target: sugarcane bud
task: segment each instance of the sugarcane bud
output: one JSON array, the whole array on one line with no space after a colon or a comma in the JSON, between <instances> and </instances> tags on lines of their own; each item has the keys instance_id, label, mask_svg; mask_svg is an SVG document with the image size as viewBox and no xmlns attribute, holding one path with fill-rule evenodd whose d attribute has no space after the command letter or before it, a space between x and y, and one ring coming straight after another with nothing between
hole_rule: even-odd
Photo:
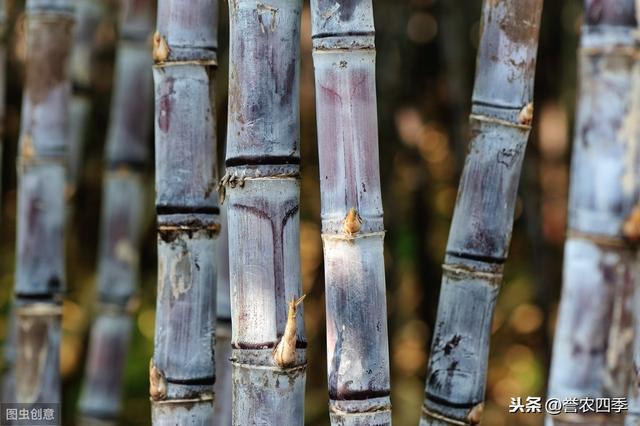
<instances>
[{"instance_id":1,"label":"sugarcane bud","mask_svg":"<svg viewBox=\"0 0 640 426\"><path fill-rule=\"evenodd\" d=\"M298 299L294 299L289 302L287 321L282 339L279 342L273 352L274 359L277 365L283 368L291 366L295 363L296 347L296 337L297 339L296 327L297 307L302 303L306 296L306 294Z\"/></svg>"},{"instance_id":2,"label":"sugarcane bud","mask_svg":"<svg viewBox=\"0 0 640 426\"><path fill-rule=\"evenodd\" d=\"M28 160L32 158L36 155L36 151L34 147L31 135L26 134L22 137L21 146L21 155L24 160Z\"/></svg>"},{"instance_id":3,"label":"sugarcane bud","mask_svg":"<svg viewBox=\"0 0 640 426\"><path fill-rule=\"evenodd\" d=\"M155 31L153 39L153 58L156 63L162 63L169 57L170 49L166 41L159 32Z\"/></svg>"},{"instance_id":4,"label":"sugarcane bud","mask_svg":"<svg viewBox=\"0 0 640 426\"><path fill-rule=\"evenodd\" d=\"M167 395L167 384L166 379L164 373L160 369L156 367L154 363L153 358L150 359L149 372L150 387L149 390L151 399L155 401L164 400Z\"/></svg>"},{"instance_id":5,"label":"sugarcane bud","mask_svg":"<svg viewBox=\"0 0 640 426\"><path fill-rule=\"evenodd\" d=\"M65 185L64 192L64 196L67 201L72 199L76 193L77 189L76 185L71 183L67 183L69 184Z\"/></svg>"},{"instance_id":6,"label":"sugarcane bud","mask_svg":"<svg viewBox=\"0 0 640 426\"><path fill-rule=\"evenodd\" d=\"M533 118L534 108L533 103L528 103L527 105L523 107L519 114L519 123L523 125L527 125L528 126L532 124Z\"/></svg>"},{"instance_id":7,"label":"sugarcane bud","mask_svg":"<svg viewBox=\"0 0 640 426\"><path fill-rule=\"evenodd\" d=\"M637 205L632 211L627 219L623 225L622 231L624 238L633 243L636 243L640 241L640 205Z\"/></svg>"},{"instance_id":8,"label":"sugarcane bud","mask_svg":"<svg viewBox=\"0 0 640 426\"><path fill-rule=\"evenodd\" d=\"M476 405L469 411L467 418L471 426L472 425L479 425L482 418L484 403L480 403Z\"/></svg>"},{"instance_id":9,"label":"sugarcane bud","mask_svg":"<svg viewBox=\"0 0 640 426\"><path fill-rule=\"evenodd\" d=\"M358 213L357 209L351 208L347 214L344 221L343 225L343 229L346 234L352 236L359 232L362 224L362 220Z\"/></svg>"}]
</instances>

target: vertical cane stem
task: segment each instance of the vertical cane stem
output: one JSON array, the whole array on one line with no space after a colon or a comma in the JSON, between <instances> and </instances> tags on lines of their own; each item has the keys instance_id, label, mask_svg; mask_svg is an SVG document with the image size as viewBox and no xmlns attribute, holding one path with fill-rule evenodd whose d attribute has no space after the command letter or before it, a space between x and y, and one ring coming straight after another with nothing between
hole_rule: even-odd
<instances>
[{"instance_id":1,"label":"vertical cane stem","mask_svg":"<svg viewBox=\"0 0 640 426\"><path fill-rule=\"evenodd\" d=\"M158 283L154 353L150 370L150 392L152 400L152 420L154 425L209 425L213 422L215 369L214 361L216 274L216 237L220 227L217 188L215 128L214 76L217 63L217 36L218 2L214 0L159 0L157 30L154 36L155 128L156 163L156 206L158 229Z\"/></svg>"},{"instance_id":2,"label":"vertical cane stem","mask_svg":"<svg viewBox=\"0 0 640 426\"><path fill-rule=\"evenodd\" d=\"M306 344L301 305L293 318L288 318L289 302L301 296L299 249L299 49L301 0L273 0L266 2L251 0L235 0L230 3L230 69L228 139L226 158L226 174L222 183L226 189L228 208L233 360L233 425L245 425L259 419L267 424L302 425L306 362ZM295 326L295 332L287 336L286 346L290 351L283 354L274 350L284 337L287 322Z\"/></svg>"},{"instance_id":3,"label":"vertical cane stem","mask_svg":"<svg viewBox=\"0 0 640 426\"><path fill-rule=\"evenodd\" d=\"M429 364L421 425L480 424L485 388L492 317L511 238L518 183L533 116L533 90L542 0L485 0L482 13L482 24L470 121L471 139L460 183L446 250L440 299Z\"/></svg>"},{"instance_id":4,"label":"vertical cane stem","mask_svg":"<svg viewBox=\"0 0 640 426\"><path fill-rule=\"evenodd\" d=\"M99 420L115 422L120 413L124 365L131 335L131 309L134 305L138 291L140 246L143 229L145 202L145 171L149 160L150 150L148 145L152 118L152 85L151 56L148 43L153 27L152 0L121 0L121 18L110 123L105 151L106 163L104 178L99 254L97 316L92 326L85 378L79 404L80 412L84 422Z\"/></svg>"},{"instance_id":5,"label":"vertical cane stem","mask_svg":"<svg viewBox=\"0 0 640 426\"><path fill-rule=\"evenodd\" d=\"M71 91L68 63L72 41L73 13L72 2L67 0L27 0L27 41L26 74L17 165L18 171L18 204L17 247L15 288L17 323L16 393L18 402L60 402L59 346L60 342L61 299L65 283L64 248L65 186L69 129L69 106Z\"/></svg>"},{"instance_id":6,"label":"vertical cane stem","mask_svg":"<svg viewBox=\"0 0 640 426\"><path fill-rule=\"evenodd\" d=\"M638 200L638 160L640 155L637 129L638 113L637 79L632 71L637 55L634 36L636 25L634 0L614 1L586 0L584 21L579 52L579 81L575 139L572 152L568 232L565 248L562 297L557 322L549 384L549 396L553 398L609 398L626 396L633 341L633 289L636 273L636 253L630 242L637 238L634 223L640 220L632 212ZM554 425L577 424L587 425L599 421L609 424L622 424L623 417L601 413L595 415L587 413L548 416L549 423Z\"/></svg>"},{"instance_id":7,"label":"vertical cane stem","mask_svg":"<svg viewBox=\"0 0 640 426\"><path fill-rule=\"evenodd\" d=\"M327 324L328 376L331 421L333 425L391 424L390 386L385 277L383 249L384 230L378 152L378 132L375 78L375 59L373 2L369 0L352 1L346 7L343 2L332 0L313 0L312 15L320 171L323 241L325 265Z\"/></svg>"}]
</instances>

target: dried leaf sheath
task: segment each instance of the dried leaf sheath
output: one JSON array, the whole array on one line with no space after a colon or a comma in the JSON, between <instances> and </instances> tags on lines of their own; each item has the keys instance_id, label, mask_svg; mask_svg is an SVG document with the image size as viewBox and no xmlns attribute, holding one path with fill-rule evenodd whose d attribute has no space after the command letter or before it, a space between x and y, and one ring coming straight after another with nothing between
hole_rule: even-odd
<instances>
[{"instance_id":1,"label":"dried leaf sheath","mask_svg":"<svg viewBox=\"0 0 640 426\"><path fill-rule=\"evenodd\" d=\"M71 90L68 67L68 62L72 39L73 13L72 2L61 0L28 0L26 4L27 18L27 40L26 77L22 110L18 161L18 212L15 291L17 310L17 346L16 385L18 402L60 402L59 348L61 311L60 303L65 281L64 260L64 227L65 205L64 199L68 134L69 106Z\"/></svg>"},{"instance_id":2,"label":"dried leaf sheath","mask_svg":"<svg viewBox=\"0 0 640 426\"><path fill-rule=\"evenodd\" d=\"M124 366L130 340L132 323L131 310L134 305L138 286L140 242L143 226L146 196L145 171L150 155L149 142L152 114L152 65L148 42L153 28L152 0L122 0L120 34L117 56L111 116L105 151L106 165L104 180L99 253L98 314L92 327L85 378L79 404L79 408L84 422L97 419L115 421L120 413Z\"/></svg>"},{"instance_id":3,"label":"dried leaf sheath","mask_svg":"<svg viewBox=\"0 0 640 426\"><path fill-rule=\"evenodd\" d=\"M299 254L299 50L301 0L273 0L265 3L253 0L230 1L230 68L228 140L226 158L226 175L222 183L226 189L228 211L233 360L233 425L251 425L257 418L265 424L302 425L306 361L306 343L301 305L292 321L296 330L285 343L296 352L285 354L293 360L287 367L280 366L274 356L274 350L285 334L289 302L301 296Z\"/></svg>"},{"instance_id":4,"label":"dried leaf sheath","mask_svg":"<svg viewBox=\"0 0 640 426\"><path fill-rule=\"evenodd\" d=\"M572 155L569 210L569 228L565 248L562 297L558 316L549 384L549 396L558 398L577 397L625 397L628 385L633 337L633 311L638 311L632 297L637 273L636 249L627 243L634 239L633 210L638 201L640 154L638 124L640 100L637 70L632 71L638 60L634 33L637 27L634 0L602 1L587 0L585 4L585 17L579 53L579 83L575 138ZM550 424L593 424L595 416L560 416L547 419ZM606 415L597 416L607 424L622 424L622 416Z\"/></svg>"},{"instance_id":5,"label":"dried leaf sheath","mask_svg":"<svg viewBox=\"0 0 640 426\"><path fill-rule=\"evenodd\" d=\"M312 0L312 17L320 170L322 223L325 271L327 321L328 377L331 423L335 425L391 425L390 383L383 245L384 231L379 170L373 8L373 1L359 0L346 3L333 0Z\"/></svg>"},{"instance_id":6,"label":"dried leaf sheath","mask_svg":"<svg viewBox=\"0 0 640 426\"><path fill-rule=\"evenodd\" d=\"M159 0L157 30L154 37L155 127L156 183L156 209L158 217L158 284L153 365L153 373L150 377L152 404L152 420L154 425L211 425L214 417L213 388L215 380L214 360L216 273L216 237L220 227L217 187L214 94L214 77L216 69L218 2L214 0Z\"/></svg>"},{"instance_id":7,"label":"dried leaf sheath","mask_svg":"<svg viewBox=\"0 0 640 426\"><path fill-rule=\"evenodd\" d=\"M518 183L532 116L533 88L542 0L485 0L482 13L482 26L470 120L471 139L461 179L447 246L438 311L429 364L421 425L478 424L481 418L486 378L491 322L510 242Z\"/></svg>"}]
</instances>

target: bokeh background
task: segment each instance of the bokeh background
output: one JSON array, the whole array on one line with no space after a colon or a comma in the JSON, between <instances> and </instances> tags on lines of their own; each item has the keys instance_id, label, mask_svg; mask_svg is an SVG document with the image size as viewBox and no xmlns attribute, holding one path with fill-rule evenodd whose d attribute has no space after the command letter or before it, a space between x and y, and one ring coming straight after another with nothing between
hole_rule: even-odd
<instances>
[{"instance_id":1,"label":"bokeh background","mask_svg":"<svg viewBox=\"0 0 640 426\"><path fill-rule=\"evenodd\" d=\"M395 426L416 425L422 402L426 368L440 285L440 271L467 140L466 128L478 41L481 0L375 0L381 172L387 234L385 256ZM545 1L536 82L536 116L520 187L512 244L494 320L484 424L493 426L512 425L542 425L542 416L507 414L511 396L544 396L559 292L565 224L569 158L575 95L575 62L582 8L580 0ZM64 305L62 355L65 424L72 424L82 377L94 297L105 134L108 123L116 36L116 0L109 0L110 13L99 28L95 42L94 103L81 178L73 199L68 238L68 293ZM314 87L308 1L302 19L301 100L302 182L301 243L303 289L306 294L305 321L309 340L306 403L306 424L314 426L328 425L326 378L324 299ZM16 209L15 163L24 70L24 33L23 0L10 2L9 66L3 163L0 238L0 340L5 341L14 276ZM143 254L140 305L135 317L134 337L126 369L123 425L149 425L148 363L153 347L156 262L153 197L153 168L148 169L148 217ZM228 50L227 2L221 1L220 44L221 48L217 99L221 159L225 141Z\"/></svg>"}]
</instances>

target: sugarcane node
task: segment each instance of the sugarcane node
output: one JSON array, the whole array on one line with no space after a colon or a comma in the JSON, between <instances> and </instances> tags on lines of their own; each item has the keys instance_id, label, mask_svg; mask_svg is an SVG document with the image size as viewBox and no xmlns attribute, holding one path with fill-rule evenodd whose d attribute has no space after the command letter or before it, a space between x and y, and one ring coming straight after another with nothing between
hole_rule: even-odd
<instances>
[{"instance_id":1,"label":"sugarcane node","mask_svg":"<svg viewBox=\"0 0 640 426\"><path fill-rule=\"evenodd\" d=\"M470 423L470 425L476 425L480 424L482 417L484 407L484 403L481 402L473 407L469 412L467 416L467 419Z\"/></svg>"},{"instance_id":2,"label":"sugarcane node","mask_svg":"<svg viewBox=\"0 0 640 426\"><path fill-rule=\"evenodd\" d=\"M170 49L164 37L160 33L156 31L153 37L153 56L154 62L158 63L162 63L166 61L170 53Z\"/></svg>"},{"instance_id":3,"label":"sugarcane node","mask_svg":"<svg viewBox=\"0 0 640 426\"><path fill-rule=\"evenodd\" d=\"M628 217L625 221L622 227L622 233L624 238L629 242L635 244L640 242L640 205L636 205L631 212Z\"/></svg>"},{"instance_id":4,"label":"sugarcane node","mask_svg":"<svg viewBox=\"0 0 640 426\"><path fill-rule=\"evenodd\" d=\"M521 109L523 110L520 111L518 119L520 124L524 125L529 126L532 124L533 119L534 107L532 102L530 102Z\"/></svg>"},{"instance_id":5,"label":"sugarcane node","mask_svg":"<svg viewBox=\"0 0 640 426\"><path fill-rule=\"evenodd\" d=\"M151 358L149 368L149 376L150 386L149 390L151 399L155 401L160 401L166 399L167 393L167 384L165 376L163 372L158 368L155 365L153 358Z\"/></svg>"},{"instance_id":6,"label":"sugarcane node","mask_svg":"<svg viewBox=\"0 0 640 426\"><path fill-rule=\"evenodd\" d=\"M274 359L277 365L282 368L290 367L295 364L296 346L296 340L297 334L296 326L297 308L303 301L306 297L306 293L299 298L290 300L288 307L288 314L284 334L280 341L276 346L273 352Z\"/></svg>"},{"instance_id":7,"label":"sugarcane node","mask_svg":"<svg viewBox=\"0 0 640 426\"><path fill-rule=\"evenodd\" d=\"M347 214L343 223L343 229L344 233L350 236L357 234L360 230L363 222L356 208L350 208Z\"/></svg>"}]
</instances>

